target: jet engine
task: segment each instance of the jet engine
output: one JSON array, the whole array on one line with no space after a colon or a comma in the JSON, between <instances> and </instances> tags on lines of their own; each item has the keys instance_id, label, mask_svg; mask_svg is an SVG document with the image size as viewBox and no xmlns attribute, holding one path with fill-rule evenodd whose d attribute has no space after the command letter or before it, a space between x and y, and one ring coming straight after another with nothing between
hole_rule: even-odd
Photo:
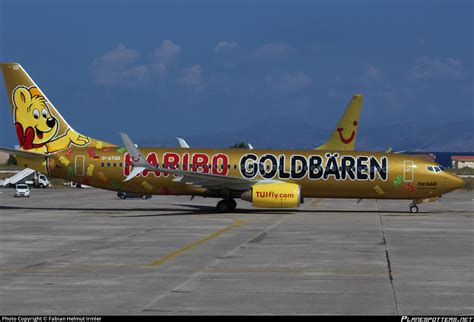
<instances>
[{"instance_id":1,"label":"jet engine","mask_svg":"<svg viewBox=\"0 0 474 322\"><path fill-rule=\"evenodd\" d=\"M297 208L303 201L299 185L292 183L263 183L253 185L250 189L241 195L241 199L251 202L254 207L269 208Z\"/></svg>"}]
</instances>

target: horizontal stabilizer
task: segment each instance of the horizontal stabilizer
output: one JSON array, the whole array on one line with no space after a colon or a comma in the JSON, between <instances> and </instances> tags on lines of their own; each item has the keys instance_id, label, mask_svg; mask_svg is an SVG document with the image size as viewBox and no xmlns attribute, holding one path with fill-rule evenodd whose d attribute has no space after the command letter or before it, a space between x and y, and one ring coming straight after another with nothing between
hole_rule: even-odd
<instances>
[{"instance_id":1,"label":"horizontal stabilizer","mask_svg":"<svg viewBox=\"0 0 474 322\"><path fill-rule=\"evenodd\" d=\"M31 159L46 159L48 156L49 155L35 152L30 152L23 150L18 150L4 147L0 147L0 151L7 153L14 156L18 156Z\"/></svg>"}]
</instances>

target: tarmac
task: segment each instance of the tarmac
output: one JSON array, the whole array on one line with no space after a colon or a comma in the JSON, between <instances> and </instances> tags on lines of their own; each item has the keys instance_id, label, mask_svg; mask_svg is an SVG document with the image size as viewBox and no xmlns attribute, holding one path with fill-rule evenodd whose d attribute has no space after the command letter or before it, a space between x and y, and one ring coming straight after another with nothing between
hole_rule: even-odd
<instances>
[{"instance_id":1,"label":"tarmac","mask_svg":"<svg viewBox=\"0 0 474 322\"><path fill-rule=\"evenodd\" d=\"M238 200L238 210L230 214L215 213L216 200L196 197L156 196L149 200L133 199L120 201L113 192L90 188L82 189L65 188L61 189L33 189L31 198L14 198L12 189L0 189L0 315L23 315L66 314L70 315L189 314L263 314L474 315L474 236L473 232L474 192L454 192L443 197L441 202L421 205L419 214L408 213L408 201L353 200L339 199L307 199L301 208L286 210L254 209L248 202Z\"/></svg>"}]
</instances>

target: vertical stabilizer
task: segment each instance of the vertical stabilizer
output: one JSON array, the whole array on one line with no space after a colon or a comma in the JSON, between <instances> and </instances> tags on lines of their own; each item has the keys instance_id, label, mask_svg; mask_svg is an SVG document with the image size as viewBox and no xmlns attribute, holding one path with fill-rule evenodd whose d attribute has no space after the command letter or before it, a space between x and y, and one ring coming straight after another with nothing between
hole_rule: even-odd
<instances>
[{"instance_id":1,"label":"vertical stabilizer","mask_svg":"<svg viewBox=\"0 0 474 322\"><path fill-rule=\"evenodd\" d=\"M66 121L51 102L21 66L19 63L0 63L4 78L8 97L18 138L20 149L41 153L52 153L64 150L72 146L83 147L91 145L95 147L107 146L111 146L111 144L92 139L85 135L76 132Z\"/></svg>"},{"instance_id":2,"label":"vertical stabilizer","mask_svg":"<svg viewBox=\"0 0 474 322\"><path fill-rule=\"evenodd\" d=\"M327 142L321 146L314 150L338 150L347 151L354 150L355 144L359 123L359 116L362 103L362 94L355 94L352 98L347 107L343 115L339 121L336 128Z\"/></svg>"}]
</instances>

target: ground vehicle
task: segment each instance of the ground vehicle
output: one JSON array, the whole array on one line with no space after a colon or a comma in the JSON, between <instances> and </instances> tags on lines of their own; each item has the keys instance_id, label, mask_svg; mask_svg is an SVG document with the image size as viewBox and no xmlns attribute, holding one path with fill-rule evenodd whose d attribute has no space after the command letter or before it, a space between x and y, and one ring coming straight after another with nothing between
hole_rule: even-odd
<instances>
[{"instance_id":1,"label":"ground vehicle","mask_svg":"<svg viewBox=\"0 0 474 322\"><path fill-rule=\"evenodd\" d=\"M149 194L142 194L123 192L118 192L117 195L119 198L123 200L129 198L136 198L147 199L151 199L152 196Z\"/></svg>"},{"instance_id":2,"label":"ground vehicle","mask_svg":"<svg viewBox=\"0 0 474 322\"><path fill-rule=\"evenodd\" d=\"M15 187L15 197L30 197L30 190L28 185L26 184L17 184Z\"/></svg>"},{"instance_id":3,"label":"ground vehicle","mask_svg":"<svg viewBox=\"0 0 474 322\"><path fill-rule=\"evenodd\" d=\"M47 177L43 174L39 174L38 176L35 176L33 180L29 180L25 181L26 184L31 185L32 185L37 188L45 188L50 186L50 182Z\"/></svg>"}]
</instances>

